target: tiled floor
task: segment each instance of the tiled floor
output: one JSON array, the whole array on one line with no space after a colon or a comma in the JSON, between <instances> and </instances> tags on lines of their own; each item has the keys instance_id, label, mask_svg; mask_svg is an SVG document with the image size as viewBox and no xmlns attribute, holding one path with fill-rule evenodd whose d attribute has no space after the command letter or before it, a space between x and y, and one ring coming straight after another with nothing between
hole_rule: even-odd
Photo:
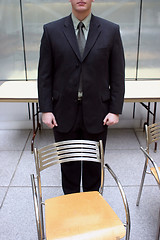
<instances>
[{"instance_id":1,"label":"tiled floor","mask_svg":"<svg viewBox=\"0 0 160 240\"><path fill-rule=\"evenodd\" d=\"M33 240L37 239L35 220L30 179L30 174L35 172L33 155L30 151L30 146L32 131L28 130L0 130L0 240ZM127 196L130 209L131 219L131 240L154 240L155 238L157 220L158 216L159 196L159 190L154 180L151 176L147 176L145 183L144 189L139 207L136 207L136 200L144 162L143 154L140 150L140 145L145 146L145 140L143 130L125 129L109 129L108 138L105 157L105 161L109 163L121 181ZM121 218L124 219L124 211L119 192L116 185L107 172L105 180L105 184L104 197L112 206ZM54 174L56 174L56 178L53 182L52 178L47 179L43 187L44 195L50 197L52 193L56 196L63 193L60 186L60 173L58 168L56 168ZM36 135L35 145L39 147L46 145L54 141L52 130L43 130ZM156 154L152 150L152 156L157 160L160 156L159 148Z\"/></svg>"}]
</instances>

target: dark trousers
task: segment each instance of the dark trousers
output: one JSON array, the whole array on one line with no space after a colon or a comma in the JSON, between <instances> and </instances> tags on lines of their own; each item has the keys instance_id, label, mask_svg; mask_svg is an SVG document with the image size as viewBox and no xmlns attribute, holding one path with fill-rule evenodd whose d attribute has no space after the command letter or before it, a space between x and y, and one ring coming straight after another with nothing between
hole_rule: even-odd
<instances>
[{"instance_id":1,"label":"dark trousers","mask_svg":"<svg viewBox=\"0 0 160 240\"><path fill-rule=\"evenodd\" d=\"M101 176L101 168L99 163L90 162L84 161L80 162L76 161L78 162L70 162L61 164L62 180L62 187L65 194L80 192L80 191L81 175L82 177L82 183L83 191L98 191L100 186ZM71 140L81 140L79 139L97 141L102 140L104 148L105 148L106 139L107 133L107 126L105 127L103 132L96 134L94 134L88 133L84 126L83 119L82 104L80 101L76 119L75 124L72 130L68 133L61 133L56 130L56 127L54 130L55 141L58 142L58 141Z\"/></svg>"}]
</instances>

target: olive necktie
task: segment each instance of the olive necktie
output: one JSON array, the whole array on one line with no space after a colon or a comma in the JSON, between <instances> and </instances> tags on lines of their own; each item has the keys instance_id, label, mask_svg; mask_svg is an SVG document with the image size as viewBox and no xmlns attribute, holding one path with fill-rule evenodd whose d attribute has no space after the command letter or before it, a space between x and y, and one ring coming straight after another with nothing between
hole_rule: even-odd
<instances>
[{"instance_id":1,"label":"olive necktie","mask_svg":"<svg viewBox=\"0 0 160 240\"><path fill-rule=\"evenodd\" d=\"M85 46L86 40L85 41L85 36L83 30L84 26L85 27L83 23L84 22L79 22L78 26L77 27L78 31L77 36L77 40L78 44L81 57L82 59L83 55L83 54ZM80 78L80 79L78 91L78 100L81 100L82 98L83 93L82 90L82 73L81 71Z\"/></svg>"},{"instance_id":2,"label":"olive necktie","mask_svg":"<svg viewBox=\"0 0 160 240\"><path fill-rule=\"evenodd\" d=\"M78 30L77 37L78 44L81 56L82 58L83 54L85 45L85 41L86 42L84 33L83 28L85 27L83 23L84 22L79 22L78 26L77 27Z\"/></svg>"}]
</instances>

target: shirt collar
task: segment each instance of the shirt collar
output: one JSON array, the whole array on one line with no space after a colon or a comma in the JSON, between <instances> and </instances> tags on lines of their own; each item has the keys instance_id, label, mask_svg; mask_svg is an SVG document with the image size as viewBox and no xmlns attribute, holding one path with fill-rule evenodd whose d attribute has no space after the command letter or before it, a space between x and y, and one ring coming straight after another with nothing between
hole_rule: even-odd
<instances>
[{"instance_id":1,"label":"shirt collar","mask_svg":"<svg viewBox=\"0 0 160 240\"><path fill-rule=\"evenodd\" d=\"M82 21L84 25L86 30L87 30L88 32L90 23L91 17L91 13ZM71 14L73 23L75 30L77 30L77 27L80 21L80 20L77 19L73 13Z\"/></svg>"}]
</instances>

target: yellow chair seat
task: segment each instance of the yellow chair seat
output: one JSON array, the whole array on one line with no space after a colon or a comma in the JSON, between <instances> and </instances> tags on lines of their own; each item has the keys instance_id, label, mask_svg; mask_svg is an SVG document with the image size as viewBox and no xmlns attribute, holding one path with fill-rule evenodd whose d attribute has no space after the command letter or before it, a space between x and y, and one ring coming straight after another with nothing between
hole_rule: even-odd
<instances>
[{"instance_id":1,"label":"yellow chair seat","mask_svg":"<svg viewBox=\"0 0 160 240\"><path fill-rule=\"evenodd\" d=\"M150 169L152 173L157 181L158 182L159 182L158 177L158 176L154 167ZM159 170L160 172L160 167L158 168Z\"/></svg>"},{"instance_id":2,"label":"yellow chair seat","mask_svg":"<svg viewBox=\"0 0 160 240\"><path fill-rule=\"evenodd\" d=\"M93 191L95 192L85 192L65 195L45 200L45 213L46 235L46 239L49 240L57 239L64 240L111 240L115 239L116 240L120 239L124 237L126 233L126 229L121 221L109 205L104 199L99 192Z\"/></svg>"}]
</instances>

